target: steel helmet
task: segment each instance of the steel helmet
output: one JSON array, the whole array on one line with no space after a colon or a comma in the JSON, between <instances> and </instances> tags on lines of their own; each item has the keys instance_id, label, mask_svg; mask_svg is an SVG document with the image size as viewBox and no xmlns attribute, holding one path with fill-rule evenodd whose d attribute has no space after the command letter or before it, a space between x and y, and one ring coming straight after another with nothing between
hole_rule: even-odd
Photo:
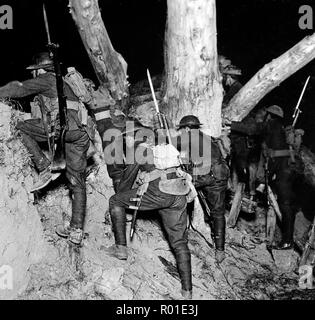
<instances>
[{"instance_id":1,"label":"steel helmet","mask_svg":"<svg viewBox=\"0 0 315 320\"><path fill-rule=\"evenodd\" d=\"M188 116L184 116L180 121L178 126L177 127L178 129L184 127L192 127L190 126L196 127L200 127L202 125L197 117L193 115L186 115Z\"/></svg>"},{"instance_id":2,"label":"steel helmet","mask_svg":"<svg viewBox=\"0 0 315 320\"><path fill-rule=\"evenodd\" d=\"M43 52L36 54L33 58L33 62L34 64L27 67L26 69L30 70L45 69L53 70L53 65L54 67L53 61L50 57L49 52Z\"/></svg>"},{"instance_id":3,"label":"steel helmet","mask_svg":"<svg viewBox=\"0 0 315 320\"><path fill-rule=\"evenodd\" d=\"M279 117L284 118L284 113L281 107L280 107L276 105L273 105L269 107L266 110L268 113L273 114Z\"/></svg>"}]
</instances>

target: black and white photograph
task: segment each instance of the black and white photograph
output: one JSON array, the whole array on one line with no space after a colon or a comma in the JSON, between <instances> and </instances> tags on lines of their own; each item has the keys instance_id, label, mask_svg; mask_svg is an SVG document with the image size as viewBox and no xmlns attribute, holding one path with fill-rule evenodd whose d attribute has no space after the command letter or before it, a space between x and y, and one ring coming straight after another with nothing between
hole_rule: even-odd
<instances>
[{"instance_id":1,"label":"black and white photograph","mask_svg":"<svg viewBox=\"0 0 315 320\"><path fill-rule=\"evenodd\" d=\"M0 0L0 300L96 300L108 307L113 319L164 319L178 317L199 319L215 301L315 301L315 0Z\"/></svg>"}]
</instances>

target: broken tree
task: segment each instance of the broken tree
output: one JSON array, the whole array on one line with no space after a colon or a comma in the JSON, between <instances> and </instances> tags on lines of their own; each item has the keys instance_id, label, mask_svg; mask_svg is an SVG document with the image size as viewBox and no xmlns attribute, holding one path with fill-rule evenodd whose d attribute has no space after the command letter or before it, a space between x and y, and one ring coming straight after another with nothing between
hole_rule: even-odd
<instances>
[{"instance_id":1,"label":"broken tree","mask_svg":"<svg viewBox=\"0 0 315 320\"><path fill-rule=\"evenodd\" d=\"M213 136L219 137L221 133L221 107L223 94L218 66L216 30L216 4L215 0L201 0L197 1L185 0L167 0L168 13L167 16L165 43L166 47L165 58L166 89L164 101L167 105L164 110L174 124L177 124L182 117L189 114L194 114L200 118L204 129Z\"/></svg>"},{"instance_id":2,"label":"broken tree","mask_svg":"<svg viewBox=\"0 0 315 320\"><path fill-rule=\"evenodd\" d=\"M227 108L224 110L223 117L233 121L242 121L263 97L284 81L315 58L315 33L313 35L306 37L289 50L260 69L231 100Z\"/></svg>"},{"instance_id":3,"label":"broken tree","mask_svg":"<svg viewBox=\"0 0 315 320\"><path fill-rule=\"evenodd\" d=\"M90 59L102 89L108 89L112 98L117 102L119 102L124 106L125 103L129 95L127 76L127 64L121 55L114 50L102 19L99 7L97 0L69 0L70 12L76 24L82 40Z\"/></svg>"}]
</instances>

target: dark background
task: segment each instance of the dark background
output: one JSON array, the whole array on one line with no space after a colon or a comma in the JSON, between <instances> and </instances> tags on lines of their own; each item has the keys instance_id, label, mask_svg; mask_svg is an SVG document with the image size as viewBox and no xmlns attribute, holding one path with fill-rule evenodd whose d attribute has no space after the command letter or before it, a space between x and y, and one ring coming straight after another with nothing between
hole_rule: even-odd
<instances>
[{"instance_id":1,"label":"dark background","mask_svg":"<svg viewBox=\"0 0 315 320\"><path fill-rule=\"evenodd\" d=\"M244 84L264 65L283 53L314 30L300 30L298 24L300 16L298 12L300 5L309 4L313 7L315 21L315 1L297 0L217 0L218 48L219 52L230 58L234 64L242 68L243 74L240 80ZM161 73L163 69L163 43L166 14L166 0L99 0L105 25L115 50L122 54L128 64L128 73L130 82L134 83L145 78L145 71L148 66L152 75ZM45 49L46 37L42 14L42 0L1 0L1 4L11 5L13 9L13 30L0 30L0 39L1 43L0 54L0 85L4 85L8 80L24 80L30 76L25 67L32 63L32 54ZM306 131L304 142L315 151L315 95L315 63L312 62L284 82L264 98L259 105L278 104L284 108L288 125L292 120L291 116L308 74L312 76L308 87L301 105L303 112L298 123L298 127L303 127ZM85 76L95 80L94 72L70 14L67 0L49 0L46 5L53 42L58 42L61 46L61 57L65 66L73 65Z\"/></svg>"}]
</instances>

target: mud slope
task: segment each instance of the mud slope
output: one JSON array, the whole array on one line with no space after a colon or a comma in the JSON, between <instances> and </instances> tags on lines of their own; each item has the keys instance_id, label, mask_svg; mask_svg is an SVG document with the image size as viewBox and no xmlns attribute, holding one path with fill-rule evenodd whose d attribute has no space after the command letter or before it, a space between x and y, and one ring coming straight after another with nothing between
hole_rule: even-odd
<instances>
[{"instance_id":1,"label":"mud slope","mask_svg":"<svg viewBox=\"0 0 315 320\"><path fill-rule=\"evenodd\" d=\"M12 120L24 115L18 112L11 113L10 108L1 104L0 133L1 206L0 221L0 265L6 264L12 266L14 273L14 290L0 290L0 298L37 299L174 299L179 299L180 283L174 259L160 226L154 215L145 214L139 217L135 237L129 245L129 257L126 262L115 259L104 254L100 247L114 244L108 211L108 199L114 193L104 164L90 173L87 179L88 201L84 242L81 248L74 247L56 235L54 230L57 225L69 219L71 214L71 205L68 189L63 185L56 184L34 207L32 197L28 192L33 179L29 158L19 139L11 135ZM206 230L206 240L193 230L189 230L189 244L192 254L194 299L272 299L281 294L296 289L298 280L294 271L298 257L295 252L274 253L276 261L272 260L270 253L266 250L264 240L248 232L248 228L232 229L227 231L227 257L220 267L215 264L214 253L210 237L210 231ZM126 230L129 234L130 222Z\"/></svg>"}]
</instances>

